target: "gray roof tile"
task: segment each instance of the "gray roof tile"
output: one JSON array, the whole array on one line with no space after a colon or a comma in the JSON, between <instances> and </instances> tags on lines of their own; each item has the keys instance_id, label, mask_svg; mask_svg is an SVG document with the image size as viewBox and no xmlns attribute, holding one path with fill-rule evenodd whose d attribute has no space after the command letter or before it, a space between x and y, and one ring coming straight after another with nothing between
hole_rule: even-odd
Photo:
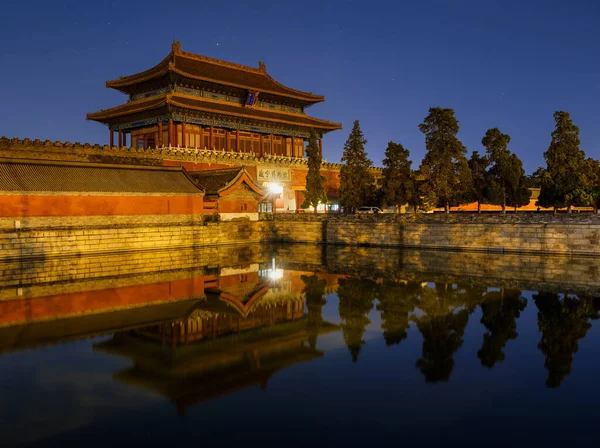
<instances>
[{"instance_id":1,"label":"gray roof tile","mask_svg":"<svg viewBox=\"0 0 600 448\"><path fill-rule=\"evenodd\" d=\"M191 179L182 167L163 167L108 165L81 163L38 161L11 159L0 159L0 191L9 192L34 192L43 193L60 192L100 193L173 194L203 194L203 190Z\"/></svg>"}]
</instances>

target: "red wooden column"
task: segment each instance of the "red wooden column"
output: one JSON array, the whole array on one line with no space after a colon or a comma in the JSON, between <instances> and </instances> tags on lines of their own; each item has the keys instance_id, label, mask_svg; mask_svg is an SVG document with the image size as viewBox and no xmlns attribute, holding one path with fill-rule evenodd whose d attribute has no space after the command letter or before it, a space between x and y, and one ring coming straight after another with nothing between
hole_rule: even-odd
<instances>
[{"instance_id":1,"label":"red wooden column","mask_svg":"<svg viewBox=\"0 0 600 448\"><path fill-rule=\"evenodd\" d=\"M264 140L262 132L260 135L259 133L259 151L260 157L264 157Z\"/></svg>"},{"instance_id":2,"label":"red wooden column","mask_svg":"<svg viewBox=\"0 0 600 448\"><path fill-rule=\"evenodd\" d=\"M198 147L202 149L206 149L205 145L204 147L203 131L203 127L201 124L199 127L199 143Z\"/></svg>"},{"instance_id":3,"label":"red wooden column","mask_svg":"<svg viewBox=\"0 0 600 448\"><path fill-rule=\"evenodd\" d=\"M127 135L125 131L123 131L122 134L122 147L127 147Z\"/></svg>"},{"instance_id":4,"label":"red wooden column","mask_svg":"<svg viewBox=\"0 0 600 448\"><path fill-rule=\"evenodd\" d=\"M270 143L269 154L270 155L272 156L274 153L274 145L273 134L269 134Z\"/></svg>"},{"instance_id":5,"label":"red wooden column","mask_svg":"<svg viewBox=\"0 0 600 448\"><path fill-rule=\"evenodd\" d=\"M173 121L170 117L168 124L168 142L169 146L173 146L173 134L174 136L173 127Z\"/></svg>"},{"instance_id":6,"label":"red wooden column","mask_svg":"<svg viewBox=\"0 0 600 448\"><path fill-rule=\"evenodd\" d=\"M319 144L320 154L322 158L323 150L322 137L321 139L320 137L319 142Z\"/></svg>"},{"instance_id":7,"label":"red wooden column","mask_svg":"<svg viewBox=\"0 0 600 448\"><path fill-rule=\"evenodd\" d=\"M290 154L287 156L294 157L295 155L294 153L295 149L295 145L294 147L295 139L292 135L291 139L290 150Z\"/></svg>"},{"instance_id":8,"label":"red wooden column","mask_svg":"<svg viewBox=\"0 0 600 448\"><path fill-rule=\"evenodd\" d=\"M228 151L230 150L229 135L229 130L225 130L225 150Z\"/></svg>"},{"instance_id":9,"label":"red wooden column","mask_svg":"<svg viewBox=\"0 0 600 448\"><path fill-rule=\"evenodd\" d=\"M236 129L236 152L239 152L240 150L240 142L239 129Z\"/></svg>"},{"instance_id":10,"label":"red wooden column","mask_svg":"<svg viewBox=\"0 0 600 448\"><path fill-rule=\"evenodd\" d=\"M214 148L214 135L213 128L212 125L209 129L209 149L213 150Z\"/></svg>"},{"instance_id":11,"label":"red wooden column","mask_svg":"<svg viewBox=\"0 0 600 448\"><path fill-rule=\"evenodd\" d=\"M110 147L112 148L114 145L114 131L112 130L110 130Z\"/></svg>"},{"instance_id":12,"label":"red wooden column","mask_svg":"<svg viewBox=\"0 0 600 448\"><path fill-rule=\"evenodd\" d=\"M119 129L118 132L117 143L118 143L117 145L120 149L122 146L122 130Z\"/></svg>"},{"instance_id":13,"label":"red wooden column","mask_svg":"<svg viewBox=\"0 0 600 448\"><path fill-rule=\"evenodd\" d=\"M182 135L182 141L181 146L182 148L186 148L187 144L186 146L185 131L185 122L183 122L181 123Z\"/></svg>"},{"instance_id":14,"label":"red wooden column","mask_svg":"<svg viewBox=\"0 0 600 448\"><path fill-rule=\"evenodd\" d=\"M163 138L163 134L162 123L160 120L158 123L158 137L156 143L156 147L161 147L164 145Z\"/></svg>"}]
</instances>

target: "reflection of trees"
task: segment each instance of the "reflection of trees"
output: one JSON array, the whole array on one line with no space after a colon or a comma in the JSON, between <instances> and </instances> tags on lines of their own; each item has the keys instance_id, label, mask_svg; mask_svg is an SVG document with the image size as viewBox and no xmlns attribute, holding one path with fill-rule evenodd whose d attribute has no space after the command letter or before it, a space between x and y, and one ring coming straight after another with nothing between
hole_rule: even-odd
<instances>
[{"instance_id":1,"label":"reflection of trees","mask_svg":"<svg viewBox=\"0 0 600 448\"><path fill-rule=\"evenodd\" d=\"M421 371L425 377L426 382L448 381L454 365L453 356L463 344L463 338L469 315L469 309L465 305L465 301L469 299L467 292L463 289L446 284L435 284L435 288L422 288L418 303L418 307L424 314L416 315L411 318L416 322L417 326L423 337L422 356L417 361L416 365Z\"/></svg>"},{"instance_id":2,"label":"reflection of trees","mask_svg":"<svg viewBox=\"0 0 600 448\"><path fill-rule=\"evenodd\" d=\"M302 275L301 278L305 285L303 292L304 292L308 311L308 323L309 343L312 348L316 348L318 334L323 322L322 313L322 308L326 302L324 298L325 293L325 289L327 282L323 279L319 279L317 275L313 274L312 276L308 276Z\"/></svg>"},{"instance_id":3,"label":"reflection of trees","mask_svg":"<svg viewBox=\"0 0 600 448\"><path fill-rule=\"evenodd\" d=\"M372 308L377 289L377 285L373 280L354 278L338 279L338 289L339 305L338 309L341 321L341 325L344 338L352 357L353 362L357 361L361 346L364 342L363 335L370 321L367 316Z\"/></svg>"},{"instance_id":4,"label":"reflection of trees","mask_svg":"<svg viewBox=\"0 0 600 448\"><path fill-rule=\"evenodd\" d=\"M383 335L387 346L398 344L407 337L407 333L410 323L409 315L414 311L418 294L421 290L421 283L413 282L409 282L405 284L385 280L379 289L377 310L381 312L381 327L383 331Z\"/></svg>"},{"instance_id":5,"label":"reflection of trees","mask_svg":"<svg viewBox=\"0 0 600 448\"><path fill-rule=\"evenodd\" d=\"M525 309L527 302L525 298L521 297L521 291L515 290L490 291L486 295L486 300L481 304L482 314L481 322L488 331L484 334L482 346L477 355L483 366L490 368L494 366L496 362L503 361L505 357L503 350L506 344L510 340L514 340L518 335L516 328L516 320L520 315L521 311Z\"/></svg>"},{"instance_id":6,"label":"reflection of trees","mask_svg":"<svg viewBox=\"0 0 600 448\"><path fill-rule=\"evenodd\" d=\"M545 357L545 366L548 371L546 386L552 388L557 388L571 371L573 356L578 350L578 341L584 337L591 326L589 319L598 317L598 312L594 310L592 299L565 295L561 300L559 294L541 292L532 296L538 309L538 327L543 336L538 346Z\"/></svg>"}]
</instances>

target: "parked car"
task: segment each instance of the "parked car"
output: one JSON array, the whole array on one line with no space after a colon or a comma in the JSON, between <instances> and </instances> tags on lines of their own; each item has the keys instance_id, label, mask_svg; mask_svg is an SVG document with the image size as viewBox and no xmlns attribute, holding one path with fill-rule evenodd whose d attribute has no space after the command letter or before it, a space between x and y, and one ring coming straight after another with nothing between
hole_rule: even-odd
<instances>
[{"instance_id":1,"label":"parked car","mask_svg":"<svg viewBox=\"0 0 600 448\"><path fill-rule=\"evenodd\" d=\"M377 207L363 206L364 207L360 207L357 209L357 213L362 214L367 214L365 213L371 214L382 213L382 211L381 209Z\"/></svg>"}]
</instances>

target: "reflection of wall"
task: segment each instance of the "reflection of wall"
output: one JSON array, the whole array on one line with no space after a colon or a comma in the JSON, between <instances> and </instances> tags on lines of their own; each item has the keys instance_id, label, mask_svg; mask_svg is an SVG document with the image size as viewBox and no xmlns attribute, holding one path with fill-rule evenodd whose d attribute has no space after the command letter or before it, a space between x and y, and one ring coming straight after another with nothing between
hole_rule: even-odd
<instances>
[{"instance_id":1,"label":"reflection of wall","mask_svg":"<svg viewBox=\"0 0 600 448\"><path fill-rule=\"evenodd\" d=\"M252 288L258 283L258 265L266 255L260 245L231 247L228 251L219 251L215 248L208 248L192 250L138 252L125 254L66 258L55 258L47 260L14 261L0 262L0 326L35 322L136 307L192 297L202 297L206 288L215 288L219 286L219 278L225 284L236 284L243 276ZM220 270L228 275L219 276L219 266L234 266Z\"/></svg>"},{"instance_id":2,"label":"reflection of wall","mask_svg":"<svg viewBox=\"0 0 600 448\"><path fill-rule=\"evenodd\" d=\"M276 256L282 268L294 270L317 271L374 278L380 277L401 280L432 281L446 283L455 283L460 280L473 279L484 285L495 286L504 286L522 290L553 291L600 295L600 259L589 257L572 257L544 254L516 254L512 253L500 254L473 252L435 251L420 251L411 249L354 247L346 246L319 246L299 245L297 246L283 246L277 250Z\"/></svg>"}]
</instances>

